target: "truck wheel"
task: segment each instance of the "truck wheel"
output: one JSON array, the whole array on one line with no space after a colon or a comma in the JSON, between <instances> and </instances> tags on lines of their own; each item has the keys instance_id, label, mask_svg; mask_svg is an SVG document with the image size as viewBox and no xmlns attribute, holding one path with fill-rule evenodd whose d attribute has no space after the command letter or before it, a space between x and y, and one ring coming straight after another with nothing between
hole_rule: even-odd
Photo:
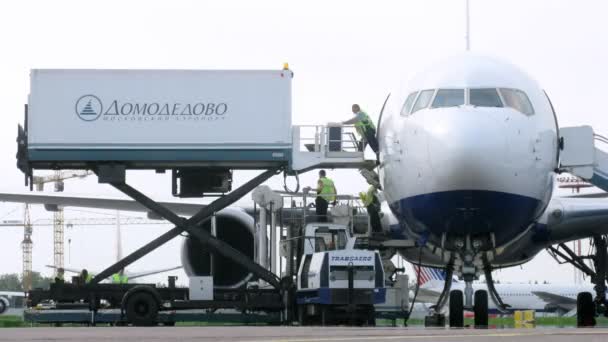
<instances>
[{"instance_id":1,"label":"truck wheel","mask_svg":"<svg viewBox=\"0 0 608 342\"><path fill-rule=\"evenodd\" d=\"M126 315L129 322L136 326L151 326L156 324L159 309L157 301L152 294L145 292L137 292L128 297L126 305Z\"/></svg>"}]
</instances>

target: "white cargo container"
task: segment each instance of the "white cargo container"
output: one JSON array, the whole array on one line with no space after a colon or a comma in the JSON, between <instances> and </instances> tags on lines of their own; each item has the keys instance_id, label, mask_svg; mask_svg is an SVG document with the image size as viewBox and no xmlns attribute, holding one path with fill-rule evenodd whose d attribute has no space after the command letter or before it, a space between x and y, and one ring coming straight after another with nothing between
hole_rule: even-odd
<instances>
[{"instance_id":1,"label":"white cargo container","mask_svg":"<svg viewBox=\"0 0 608 342\"><path fill-rule=\"evenodd\" d=\"M27 128L27 147L29 161L123 161L144 162L252 161L288 160L291 147L291 87L292 73L288 70L253 71L219 70L60 70L37 69L31 71L31 91L28 103Z\"/></svg>"}]
</instances>

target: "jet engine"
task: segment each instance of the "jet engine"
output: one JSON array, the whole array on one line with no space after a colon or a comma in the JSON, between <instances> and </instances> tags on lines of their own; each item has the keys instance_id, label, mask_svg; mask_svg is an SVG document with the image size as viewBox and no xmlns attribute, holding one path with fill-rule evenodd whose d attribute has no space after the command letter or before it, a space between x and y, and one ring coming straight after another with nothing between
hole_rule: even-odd
<instances>
[{"instance_id":1,"label":"jet engine","mask_svg":"<svg viewBox=\"0 0 608 342\"><path fill-rule=\"evenodd\" d=\"M237 208L226 208L216 214L217 228L217 238L228 244L253 260L254 258L254 218L241 209ZM195 237L189 236L184 241L181 252L181 259L185 272L190 276L206 276L210 275L210 264L211 256L208 250ZM220 255L213 255L214 285L215 288L236 288L244 286L253 276L250 272L243 267ZM201 227L210 232L211 230L211 220L209 220Z\"/></svg>"},{"instance_id":2,"label":"jet engine","mask_svg":"<svg viewBox=\"0 0 608 342\"><path fill-rule=\"evenodd\" d=\"M7 298L3 297L0 297L0 315L1 315L7 311L9 307L10 304Z\"/></svg>"}]
</instances>

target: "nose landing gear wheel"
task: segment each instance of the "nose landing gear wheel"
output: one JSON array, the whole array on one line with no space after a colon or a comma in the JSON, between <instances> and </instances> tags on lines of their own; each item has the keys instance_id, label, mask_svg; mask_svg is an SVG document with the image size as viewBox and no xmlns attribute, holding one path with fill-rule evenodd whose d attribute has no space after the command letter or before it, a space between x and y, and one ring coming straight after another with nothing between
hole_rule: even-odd
<instances>
[{"instance_id":1,"label":"nose landing gear wheel","mask_svg":"<svg viewBox=\"0 0 608 342\"><path fill-rule=\"evenodd\" d=\"M456 327L460 328L464 326L464 303L463 292L460 290L454 290L450 292L449 301L449 323L450 327Z\"/></svg>"},{"instance_id":2,"label":"nose landing gear wheel","mask_svg":"<svg viewBox=\"0 0 608 342\"><path fill-rule=\"evenodd\" d=\"M487 291L483 290L477 290L474 295L474 324L476 328L487 328L488 324L488 295Z\"/></svg>"},{"instance_id":3,"label":"nose landing gear wheel","mask_svg":"<svg viewBox=\"0 0 608 342\"><path fill-rule=\"evenodd\" d=\"M594 305L592 294L588 292L580 292L577 297L577 327L590 327L595 326L596 322L595 317L595 303Z\"/></svg>"}]
</instances>

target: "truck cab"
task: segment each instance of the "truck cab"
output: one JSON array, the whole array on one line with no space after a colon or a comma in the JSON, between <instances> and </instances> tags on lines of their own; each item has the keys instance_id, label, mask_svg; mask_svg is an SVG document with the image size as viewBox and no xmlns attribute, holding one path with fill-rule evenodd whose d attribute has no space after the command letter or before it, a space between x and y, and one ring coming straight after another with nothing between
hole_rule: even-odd
<instances>
[{"instance_id":1,"label":"truck cab","mask_svg":"<svg viewBox=\"0 0 608 342\"><path fill-rule=\"evenodd\" d=\"M305 228L305 236L303 236L303 253L298 271L297 290L296 296L300 323L304 325L311 322L325 324L337 324L350 320L355 320L360 323L373 324L374 304L383 303L385 299L384 272L381 259L378 251L355 249L356 237L351 235L346 225L327 223L309 223Z\"/></svg>"}]
</instances>

